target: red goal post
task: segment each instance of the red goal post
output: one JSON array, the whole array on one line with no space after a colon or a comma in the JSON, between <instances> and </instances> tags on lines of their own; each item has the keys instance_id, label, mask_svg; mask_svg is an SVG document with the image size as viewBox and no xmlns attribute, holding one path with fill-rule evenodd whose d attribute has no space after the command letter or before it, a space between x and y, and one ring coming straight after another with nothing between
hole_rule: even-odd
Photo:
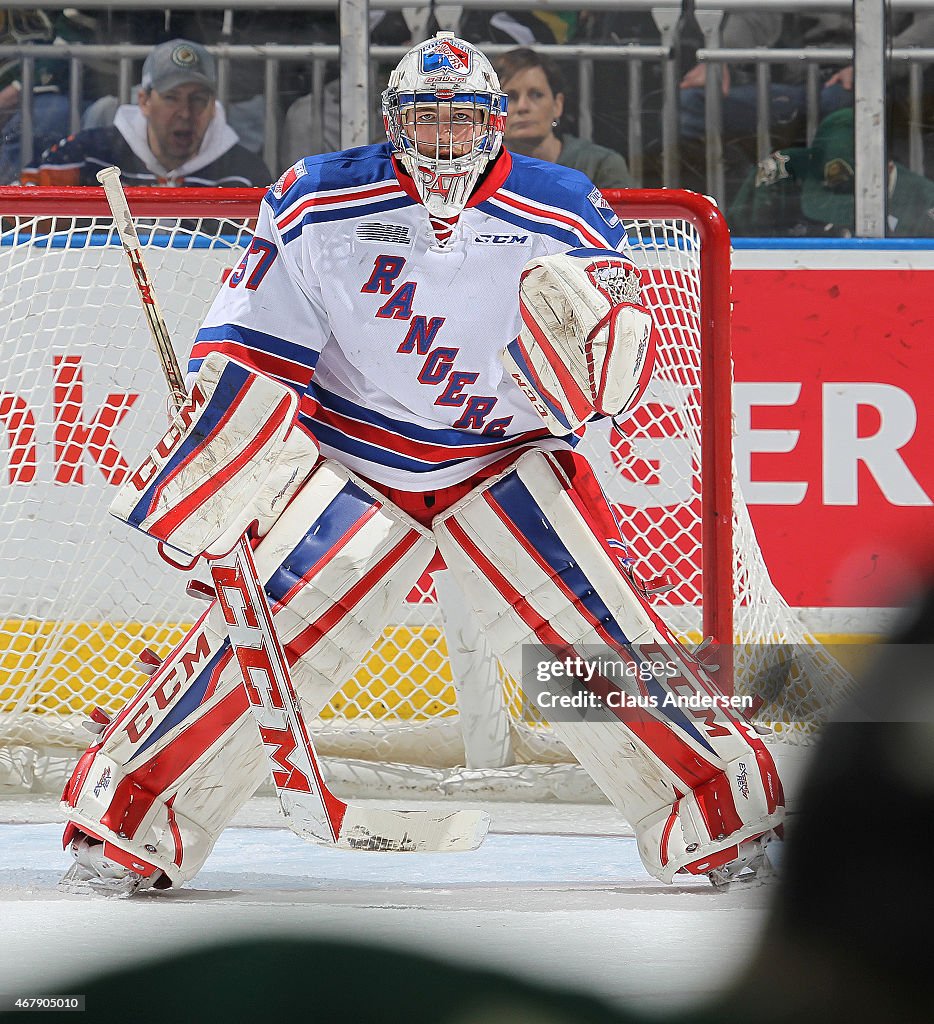
<instances>
[{"instance_id":1,"label":"red goal post","mask_svg":"<svg viewBox=\"0 0 934 1024\"><path fill-rule=\"evenodd\" d=\"M733 489L732 456L731 257L730 233L724 215L710 199L697 193L680 190L607 190L606 196L622 221L638 210L638 219L683 220L692 225L700 237L700 272L699 319L701 339L700 370L703 399L701 450L702 550L705 567L731 564L733 539L732 520ZM703 580L703 633L721 644L733 643L733 591L730 571L716 572Z\"/></svg>"},{"instance_id":2,"label":"red goal post","mask_svg":"<svg viewBox=\"0 0 934 1024\"><path fill-rule=\"evenodd\" d=\"M0 337L5 355L0 400L0 477L8 487L0 518L0 789L4 760L29 759L28 751L75 745L74 724L96 704L114 712L138 684L133 661L145 644L164 651L194 613L165 595L184 586L132 532L110 524L105 511L122 466L135 465L156 433L165 393L102 190L0 187ZM677 190L620 190L606 193L627 229L627 245L644 269L647 305L656 312L663 341L655 389L618 435L596 432L589 454L620 515L638 567L646 577L673 566L680 586L658 606L684 639L793 644L814 642L771 586L743 504L736 498L732 454L730 326L730 241L725 219L710 200ZM409 600L398 627L383 639L320 723L322 753L444 768L464 763L443 643L428 581ZM264 192L260 189L128 189L129 206L140 228L148 265L181 362L225 270L236 262ZM778 733L807 736L826 708L801 691L795 699L795 722ZM560 760L563 754L541 750L539 730L511 722L523 738L513 746L523 760ZM505 706L515 708L515 682L506 680ZM760 670L753 654L748 673Z\"/></svg>"}]
</instances>

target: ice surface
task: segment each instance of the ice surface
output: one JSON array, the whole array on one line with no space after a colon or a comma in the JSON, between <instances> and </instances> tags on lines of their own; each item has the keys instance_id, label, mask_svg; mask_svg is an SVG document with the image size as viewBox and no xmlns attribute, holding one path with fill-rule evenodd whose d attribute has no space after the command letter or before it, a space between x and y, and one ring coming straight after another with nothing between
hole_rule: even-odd
<instances>
[{"instance_id":1,"label":"ice surface","mask_svg":"<svg viewBox=\"0 0 934 1024\"><path fill-rule=\"evenodd\" d=\"M461 963L510 970L544 982L578 988L626 1004L658 1009L698 1001L714 992L744 966L762 929L772 886L716 894L703 879L667 887L644 873L631 832L611 807L489 804L494 830L480 850L463 854L407 855L338 852L304 843L280 825L273 800L252 802L222 836L199 876L182 890L117 901L58 893L56 883L69 861L61 848L61 817L52 804L23 800L0 804L0 885L0 920L4 936L0 965L0 992L50 990L98 970L136 963L147 957L229 937L328 936L382 943L440 956Z\"/></svg>"}]
</instances>

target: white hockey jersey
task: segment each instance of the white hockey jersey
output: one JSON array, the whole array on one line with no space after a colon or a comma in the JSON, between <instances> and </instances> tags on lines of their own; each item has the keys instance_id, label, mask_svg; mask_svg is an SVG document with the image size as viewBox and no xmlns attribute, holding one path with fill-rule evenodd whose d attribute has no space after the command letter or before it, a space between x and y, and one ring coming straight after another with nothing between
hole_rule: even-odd
<instances>
[{"instance_id":1,"label":"white hockey jersey","mask_svg":"<svg viewBox=\"0 0 934 1024\"><path fill-rule=\"evenodd\" d=\"M518 281L529 259L582 246L618 249L623 233L618 218L592 183L577 171L503 151L456 224L446 250L439 250L427 214L407 176L396 172L388 143L304 159L288 170L263 200L253 243L222 288L196 338L188 370L196 371L209 351L220 350L299 390L303 418L327 455L365 477L392 487L420 492L459 483L519 445L563 445L549 435L527 398L504 372L499 353L519 334Z\"/></svg>"}]
</instances>

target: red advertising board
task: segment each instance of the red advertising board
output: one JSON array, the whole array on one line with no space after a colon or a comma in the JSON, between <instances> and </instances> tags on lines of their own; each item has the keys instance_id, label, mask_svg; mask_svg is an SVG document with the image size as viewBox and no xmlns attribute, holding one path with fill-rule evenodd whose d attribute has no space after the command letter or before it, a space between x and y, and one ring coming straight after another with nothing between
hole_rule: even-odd
<instances>
[{"instance_id":1,"label":"red advertising board","mask_svg":"<svg viewBox=\"0 0 934 1024\"><path fill-rule=\"evenodd\" d=\"M734 313L733 330L738 470L767 565L778 588L793 606L881 608L900 604L934 566L934 347L930 333L934 315L934 269L838 269L828 265L808 268L793 266L787 254L774 254L786 267L768 267L740 252L733 282ZM886 260L885 253L874 254L876 264Z\"/></svg>"}]
</instances>

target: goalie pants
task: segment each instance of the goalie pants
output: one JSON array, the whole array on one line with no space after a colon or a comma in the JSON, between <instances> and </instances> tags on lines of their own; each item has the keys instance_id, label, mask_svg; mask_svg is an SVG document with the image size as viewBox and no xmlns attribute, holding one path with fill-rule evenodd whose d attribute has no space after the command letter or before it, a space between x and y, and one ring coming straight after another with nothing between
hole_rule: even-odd
<instances>
[{"instance_id":1,"label":"goalie pants","mask_svg":"<svg viewBox=\"0 0 934 1024\"><path fill-rule=\"evenodd\" d=\"M544 650L557 659L597 644L630 661L648 646L675 652L680 678L657 682L656 696L713 693L713 686L650 609L622 567L608 540L620 540L615 519L585 459L570 452L550 453L531 450L497 475L427 494L388 492L424 523L433 515L434 535L381 494L331 461L323 461L256 549L257 568L267 591L306 717L312 720L351 675L431 560L437 544L508 672L523 679L523 650ZM147 875L159 868L177 885L196 875L224 826L272 770L288 771L288 749L262 749L218 610L213 605L83 756L63 796L67 817L66 844L77 828L106 842L105 855ZM592 720L554 721L556 731L634 828L646 869L668 882L678 870L706 871L734 857L737 844L780 823L783 799L772 759L752 728L720 707L696 712L651 709ZM605 695L606 680L586 684Z\"/></svg>"}]
</instances>

